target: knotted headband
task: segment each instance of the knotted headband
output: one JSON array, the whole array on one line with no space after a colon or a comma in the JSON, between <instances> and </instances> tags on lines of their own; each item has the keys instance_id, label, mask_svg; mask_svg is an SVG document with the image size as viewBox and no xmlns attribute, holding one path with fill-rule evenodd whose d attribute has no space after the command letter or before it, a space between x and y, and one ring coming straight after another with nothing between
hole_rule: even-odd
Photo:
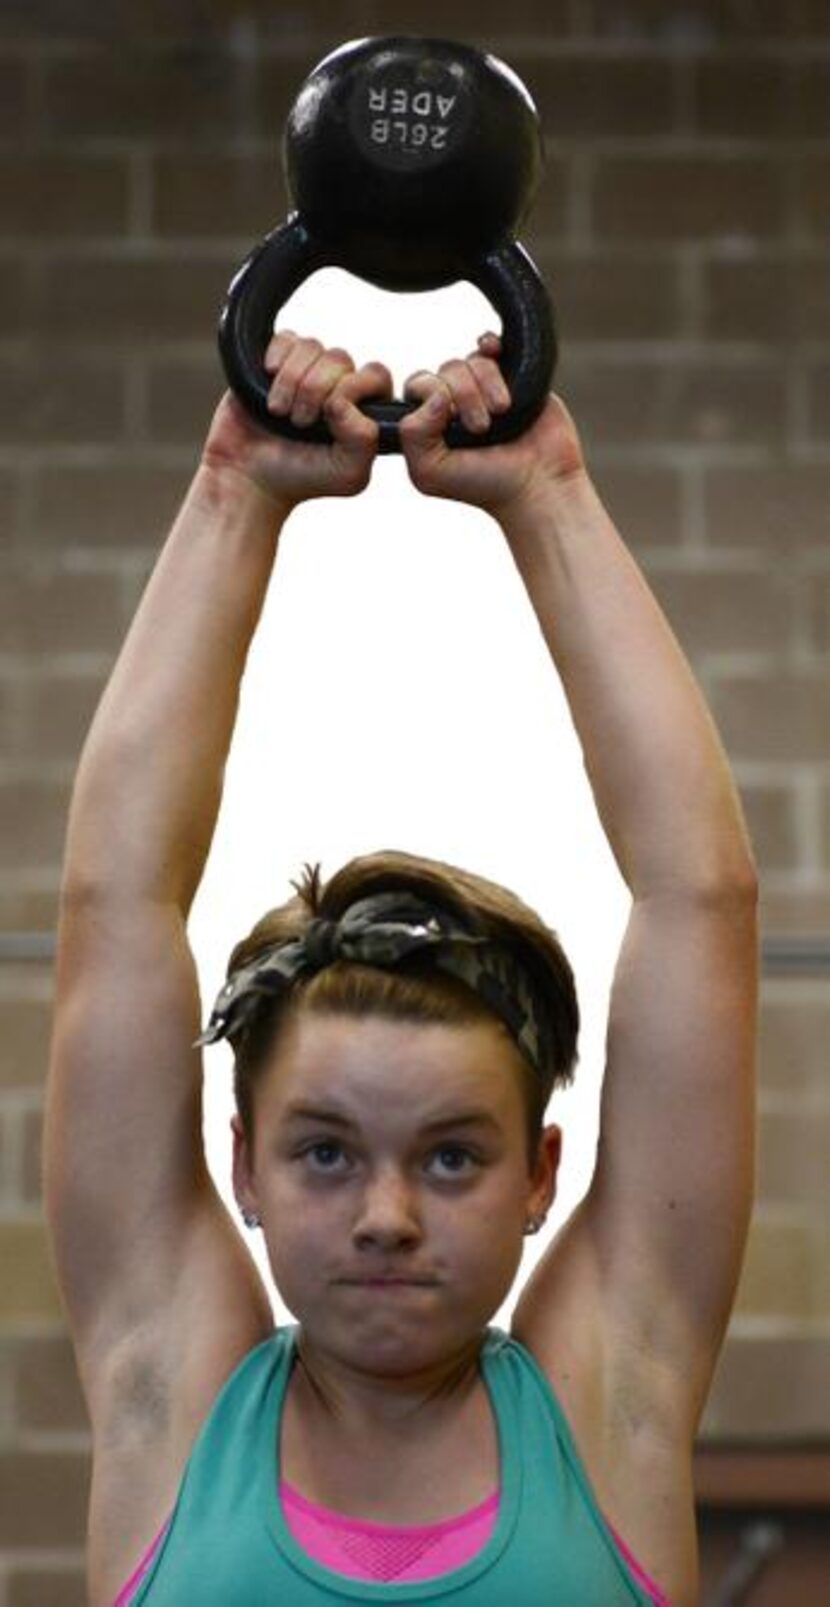
<instances>
[{"instance_id":1,"label":"knotted headband","mask_svg":"<svg viewBox=\"0 0 830 1607\"><path fill-rule=\"evenodd\" d=\"M383 892L355 901L337 921L315 918L301 937L275 943L234 974L219 993L206 1028L195 1045L207 1045L224 1038L233 1039L245 1030L264 1000L284 994L298 977L313 974L340 959L391 969L411 955L428 954L435 967L467 983L502 1020L531 1065L546 1081L556 1058L553 1033L537 987L506 946L473 933L454 916L409 892Z\"/></svg>"}]
</instances>

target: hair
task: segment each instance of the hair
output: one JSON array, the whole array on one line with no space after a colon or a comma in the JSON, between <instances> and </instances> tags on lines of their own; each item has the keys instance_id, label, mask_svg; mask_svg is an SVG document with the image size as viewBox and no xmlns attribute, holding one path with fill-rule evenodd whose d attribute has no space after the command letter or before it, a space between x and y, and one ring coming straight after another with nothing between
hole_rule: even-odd
<instances>
[{"instance_id":1,"label":"hair","mask_svg":"<svg viewBox=\"0 0 830 1607\"><path fill-rule=\"evenodd\" d=\"M547 1104L554 1088L571 1082L576 1062L579 1011L572 969L555 933L520 898L497 883L443 862L390 849L352 859L324 883L320 863L305 866L302 880L291 882L297 895L267 913L233 949L228 964L227 979L276 943L301 938L314 918L337 920L355 901L380 892L405 890L427 899L464 921L470 930L508 948L527 973L551 1027L551 1060L538 1073L511 1039L522 1072L528 1171L536 1164ZM298 978L284 994L265 999L244 1031L233 1038L235 1099L246 1136L254 1135L254 1088L285 1021L296 1014L375 1016L406 1022L454 1025L487 1022L508 1030L470 985L437 969L426 954L415 954L394 971L342 959L311 975Z\"/></svg>"}]
</instances>

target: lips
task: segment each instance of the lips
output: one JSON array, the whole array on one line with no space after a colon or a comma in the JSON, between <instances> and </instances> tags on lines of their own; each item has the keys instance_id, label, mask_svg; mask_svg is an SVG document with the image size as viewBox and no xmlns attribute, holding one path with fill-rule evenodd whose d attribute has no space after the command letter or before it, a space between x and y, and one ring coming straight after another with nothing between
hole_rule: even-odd
<instances>
[{"instance_id":1,"label":"lips","mask_svg":"<svg viewBox=\"0 0 830 1607\"><path fill-rule=\"evenodd\" d=\"M366 1276L358 1278L338 1280L343 1283L352 1286L362 1287L394 1286L427 1287L434 1285L436 1280L432 1279L395 1276L384 1276L372 1277Z\"/></svg>"}]
</instances>

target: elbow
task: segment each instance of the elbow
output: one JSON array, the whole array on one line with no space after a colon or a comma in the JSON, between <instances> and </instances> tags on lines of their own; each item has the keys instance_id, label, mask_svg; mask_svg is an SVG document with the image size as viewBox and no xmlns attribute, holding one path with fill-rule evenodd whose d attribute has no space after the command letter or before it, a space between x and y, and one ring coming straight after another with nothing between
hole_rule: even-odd
<instances>
[{"instance_id":1,"label":"elbow","mask_svg":"<svg viewBox=\"0 0 830 1607\"><path fill-rule=\"evenodd\" d=\"M742 833L740 839L724 857L722 863L716 863L709 879L709 889L711 900L717 903L722 902L752 909L757 908L760 894L760 882L758 868L749 839Z\"/></svg>"},{"instance_id":2,"label":"elbow","mask_svg":"<svg viewBox=\"0 0 830 1607\"><path fill-rule=\"evenodd\" d=\"M634 899L659 899L693 905L704 909L740 912L757 915L759 899L759 875L752 852L748 845L741 849L705 857L697 863L680 868L674 867L667 874L656 877L646 886L634 891Z\"/></svg>"},{"instance_id":3,"label":"elbow","mask_svg":"<svg viewBox=\"0 0 830 1607\"><path fill-rule=\"evenodd\" d=\"M130 896L126 877L117 876L114 871L101 865L91 866L77 864L65 865L59 893L58 912L61 919L72 919L94 914L101 909L118 902L124 902Z\"/></svg>"},{"instance_id":4,"label":"elbow","mask_svg":"<svg viewBox=\"0 0 830 1607\"><path fill-rule=\"evenodd\" d=\"M704 908L727 913L732 912L753 915L757 914L759 899L759 879L754 862L751 857L745 861L712 868L711 873L702 875L691 889L692 896L697 903Z\"/></svg>"},{"instance_id":5,"label":"elbow","mask_svg":"<svg viewBox=\"0 0 830 1607\"><path fill-rule=\"evenodd\" d=\"M747 853L739 868L734 880L734 886L735 894L739 901L754 909L758 906L760 895L760 882L757 864L751 850L747 849Z\"/></svg>"},{"instance_id":6,"label":"elbow","mask_svg":"<svg viewBox=\"0 0 830 1607\"><path fill-rule=\"evenodd\" d=\"M91 875L75 866L69 866L64 868L59 894L58 911L60 919L71 918L100 906L105 900L109 890L105 878Z\"/></svg>"}]
</instances>

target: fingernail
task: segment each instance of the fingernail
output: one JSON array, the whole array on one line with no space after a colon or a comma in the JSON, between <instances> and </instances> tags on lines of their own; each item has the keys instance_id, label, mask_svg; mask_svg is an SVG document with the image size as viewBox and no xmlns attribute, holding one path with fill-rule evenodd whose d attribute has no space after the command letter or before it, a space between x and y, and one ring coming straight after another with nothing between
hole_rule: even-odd
<instances>
[{"instance_id":1,"label":"fingernail","mask_svg":"<svg viewBox=\"0 0 830 1607\"><path fill-rule=\"evenodd\" d=\"M277 413L284 413L288 411L290 402L290 398L287 392L283 390L277 389L269 394L268 404L270 409Z\"/></svg>"}]
</instances>

